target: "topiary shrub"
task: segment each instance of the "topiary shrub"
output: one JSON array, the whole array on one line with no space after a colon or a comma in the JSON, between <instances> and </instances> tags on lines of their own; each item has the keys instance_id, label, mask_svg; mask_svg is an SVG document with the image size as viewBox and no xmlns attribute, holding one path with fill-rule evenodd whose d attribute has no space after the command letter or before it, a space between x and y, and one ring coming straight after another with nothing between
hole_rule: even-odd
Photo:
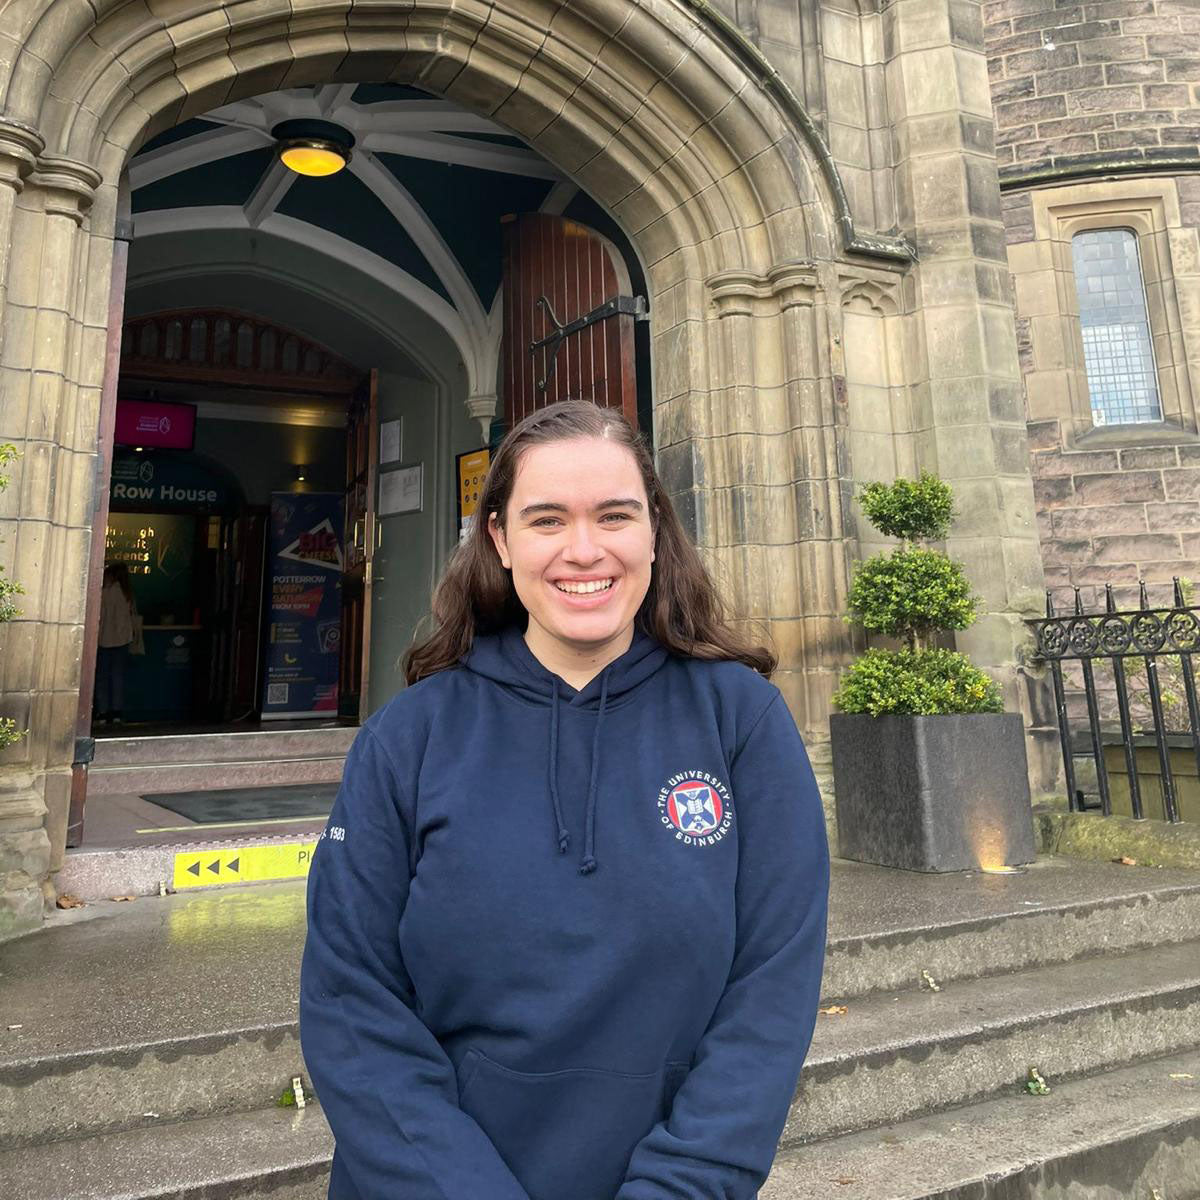
<instances>
[{"instance_id":1,"label":"topiary shrub","mask_svg":"<svg viewBox=\"0 0 1200 1200\"><path fill-rule=\"evenodd\" d=\"M20 611L13 602L13 597L22 593L24 589L16 582L3 576L3 567L0 567L0 623L10 621L19 615ZM0 750L20 740L26 732L18 730L14 721L10 718L0 717ZM8 443L0 444L0 471L15 459L17 455L15 447ZM7 487L8 477L0 472L0 492Z\"/></svg>"},{"instance_id":2,"label":"topiary shrub","mask_svg":"<svg viewBox=\"0 0 1200 1200\"><path fill-rule=\"evenodd\" d=\"M901 545L891 553L879 554L857 565L849 591L847 620L861 624L865 630L903 641L904 650L872 648L851 665L832 700L846 713L931 715L1004 711L998 685L960 653L929 645L936 632L966 629L975 619L977 601L960 565L938 550L913 543L942 538L948 532L953 513L953 496L948 484L924 472L918 480L899 479L890 484L872 483L865 488L860 498L865 515L881 533L901 539Z\"/></svg>"}]
</instances>

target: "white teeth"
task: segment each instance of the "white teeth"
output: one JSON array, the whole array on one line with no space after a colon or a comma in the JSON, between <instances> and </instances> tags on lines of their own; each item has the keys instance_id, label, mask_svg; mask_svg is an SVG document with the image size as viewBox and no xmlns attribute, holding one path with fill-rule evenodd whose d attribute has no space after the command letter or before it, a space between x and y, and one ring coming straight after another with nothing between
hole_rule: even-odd
<instances>
[{"instance_id":1,"label":"white teeth","mask_svg":"<svg viewBox=\"0 0 1200 1200\"><path fill-rule=\"evenodd\" d=\"M575 594L589 594L594 592L608 589L614 580L610 579L601 581L592 581L581 583L574 583L558 582L555 586L560 590Z\"/></svg>"}]
</instances>

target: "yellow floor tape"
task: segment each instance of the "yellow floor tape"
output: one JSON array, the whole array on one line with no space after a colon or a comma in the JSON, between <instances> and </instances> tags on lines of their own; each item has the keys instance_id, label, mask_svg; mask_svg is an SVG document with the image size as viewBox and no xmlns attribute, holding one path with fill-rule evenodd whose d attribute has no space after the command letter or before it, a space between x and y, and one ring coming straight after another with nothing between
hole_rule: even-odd
<instances>
[{"instance_id":1,"label":"yellow floor tape","mask_svg":"<svg viewBox=\"0 0 1200 1200\"><path fill-rule=\"evenodd\" d=\"M309 871L316 840L260 846L238 847L220 850L179 852L174 856L173 885L176 890L243 882L254 882L305 877Z\"/></svg>"}]
</instances>

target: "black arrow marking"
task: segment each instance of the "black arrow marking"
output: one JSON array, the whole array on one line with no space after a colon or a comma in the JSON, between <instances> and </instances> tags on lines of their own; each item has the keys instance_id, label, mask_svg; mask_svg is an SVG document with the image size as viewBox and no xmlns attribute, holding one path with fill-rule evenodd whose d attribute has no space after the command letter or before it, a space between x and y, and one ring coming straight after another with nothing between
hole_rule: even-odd
<instances>
[{"instance_id":1,"label":"black arrow marking","mask_svg":"<svg viewBox=\"0 0 1200 1200\"><path fill-rule=\"evenodd\" d=\"M197 861L187 868L187 871L198 877L200 873L200 868L201 864Z\"/></svg>"},{"instance_id":2,"label":"black arrow marking","mask_svg":"<svg viewBox=\"0 0 1200 1200\"><path fill-rule=\"evenodd\" d=\"M215 874L219 874L220 862L218 859L208 865L208 870Z\"/></svg>"},{"instance_id":3,"label":"black arrow marking","mask_svg":"<svg viewBox=\"0 0 1200 1200\"><path fill-rule=\"evenodd\" d=\"M240 857L232 860L227 864L227 869L232 872L237 872L239 869Z\"/></svg>"}]
</instances>

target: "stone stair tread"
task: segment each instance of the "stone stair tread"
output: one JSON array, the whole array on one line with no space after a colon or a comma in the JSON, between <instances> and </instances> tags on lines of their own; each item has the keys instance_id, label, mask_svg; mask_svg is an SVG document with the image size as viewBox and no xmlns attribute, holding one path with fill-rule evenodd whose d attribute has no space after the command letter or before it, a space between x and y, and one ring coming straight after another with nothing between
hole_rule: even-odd
<instances>
[{"instance_id":1,"label":"stone stair tread","mask_svg":"<svg viewBox=\"0 0 1200 1200\"><path fill-rule=\"evenodd\" d=\"M4 945L0 954L0 1074L18 1062L96 1052L296 1022L300 956L305 933L304 880L199 894L143 898L128 903L96 902L71 914L74 920Z\"/></svg>"},{"instance_id":2,"label":"stone stair tread","mask_svg":"<svg viewBox=\"0 0 1200 1200\"><path fill-rule=\"evenodd\" d=\"M325 1195L327 1169L334 1141L319 1107L310 1105L303 1110L274 1109L228 1114L163 1125L149 1117L142 1128L0 1152L0 1196L23 1200L149 1200L249 1196L261 1193L284 1200L317 1200Z\"/></svg>"},{"instance_id":3,"label":"stone stair tread","mask_svg":"<svg viewBox=\"0 0 1200 1200\"><path fill-rule=\"evenodd\" d=\"M269 729L180 734L105 736L96 739L92 770L111 770L124 766L175 765L285 758L344 756L359 730L356 726L342 725L301 729L273 730Z\"/></svg>"},{"instance_id":4,"label":"stone stair tread","mask_svg":"<svg viewBox=\"0 0 1200 1200\"><path fill-rule=\"evenodd\" d=\"M1033 1026L1073 1013L1131 1003L1175 992L1200 991L1200 940L1032 968L993 977L947 983L938 991L913 989L905 992L876 994L847 1002L844 1015L820 1014L805 1069L920 1048L977 1038L991 1031Z\"/></svg>"},{"instance_id":5,"label":"stone stair tread","mask_svg":"<svg viewBox=\"0 0 1200 1200\"><path fill-rule=\"evenodd\" d=\"M304 936L304 882L300 881L194 895L144 898L128 904L93 902L72 922L5 945L0 963L0 1071L13 1062L206 1035L295 1021L300 950ZM1004 973L1002 989L994 979L947 982L940 993L918 991L919 973L904 992L882 992L849 1001L846 1016L820 1016L809 1062L828 1061L957 1033L969 1035L992 1022L1044 1019L1070 1003L1087 1006L1104 997L1113 1002L1200 980L1200 947L1185 943ZM76 986L81 977L91 980L88 990ZM835 879L842 875L844 864L835 862Z\"/></svg>"},{"instance_id":6,"label":"stone stair tread","mask_svg":"<svg viewBox=\"0 0 1200 1200\"><path fill-rule=\"evenodd\" d=\"M939 937L1011 917L1028 918L1047 912L1073 913L1094 907L1115 908L1142 903L1148 898L1168 898L1200 891L1200 872L1183 869L1158 869L1046 856L1040 859L1021 874L1010 876L958 872L937 876L905 871L893 871L835 858L830 897L830 945L853 947L856 943L922 934Z\"/></svg>"},{"instance_id":7,"label":"stone stair tread","mask_svg":"<svg viewBox=\"0 0 1200 1200\"><path fill-rule=\"evenodd\" d=\"M1051 1094L1038 1098L1019 1091L965 1107L781 1151L759 1200L963 1200L996 1200L1044 1194L1021 1188L1006 1189L1005 1181L1062 1165L1057 1182L1097 1187L1077 1194L1118 1198L1135 1194L1114 1177L1114 1157L1130 1159L1128 1170L1135 1171L1173 1141L1190 1136L1195 1144L1163 1168L1171 1173L1160 1178L1139 1180L1147 1196L1151 1185L1161 1187L1163 1197L1200 1194L1200 1052L1175 1055L1061 1084L1050 1079ZM1180 1178L1181 1161L1191 1162L1189 1179Z\"/></svg>"}]
</instances>

